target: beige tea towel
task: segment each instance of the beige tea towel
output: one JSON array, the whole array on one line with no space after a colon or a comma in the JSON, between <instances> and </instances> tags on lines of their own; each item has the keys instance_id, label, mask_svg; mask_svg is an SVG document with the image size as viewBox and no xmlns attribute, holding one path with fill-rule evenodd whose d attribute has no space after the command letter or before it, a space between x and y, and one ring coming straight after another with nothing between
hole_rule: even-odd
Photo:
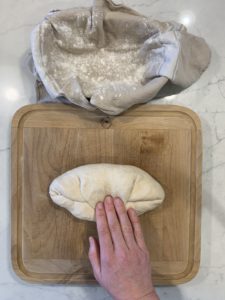
<instances>
[{"instance_id":1,"label":"beige tea towel","mask_svg":"<svg viewBox=\"0 0 225 300\"><path fill-rule=\"evenodd\" d=\"M135 104L145 103L154 98L163 87L168 83L182 88L186 88L196 81L209 64L210 58L210 51L205 41L201 38L188 33L184 26L175 22L160 22L141 15L137 12L123 5L116 5L110 0L96 0L91 8L76 8L59 11L52 11L45 18L32 32L32 54L34 63L39 79L43 84L52 99L62 99L90 110L99 109L108 114L115 115L119 114Z\"/></svg>"}]
</instances>

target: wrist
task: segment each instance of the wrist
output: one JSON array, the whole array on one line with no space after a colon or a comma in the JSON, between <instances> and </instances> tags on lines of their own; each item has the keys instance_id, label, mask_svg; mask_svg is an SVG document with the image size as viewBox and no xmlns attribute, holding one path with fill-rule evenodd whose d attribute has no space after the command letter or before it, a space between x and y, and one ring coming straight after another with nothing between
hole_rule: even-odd
<instances>
[{"instance_id":1,"label":"wrist","mask_svg":"<svg viewBox=\"0 0 225 300\"><path fill-rule=\"evenodd\" d=\"M129 300L127 299L132 300L130 299L135 300L160 300L160 299L156 293L156 291L155 290L151 290L153 291L149 292L146 294L140 297L130 298L131 297L127 298L114 298L114 300Z\"/></svg>"},{"instance_id":2,"label":"wrist","mask_svg":"<svg viewBox=\"0 0 225 300\"><path fill-rule=\"evenodd\" d=\"M136 299L139 300L160 300L158 296L159 295L157 295L155 290L152 291L145 295L140 298Z\"/></svg>"}]
</instances>

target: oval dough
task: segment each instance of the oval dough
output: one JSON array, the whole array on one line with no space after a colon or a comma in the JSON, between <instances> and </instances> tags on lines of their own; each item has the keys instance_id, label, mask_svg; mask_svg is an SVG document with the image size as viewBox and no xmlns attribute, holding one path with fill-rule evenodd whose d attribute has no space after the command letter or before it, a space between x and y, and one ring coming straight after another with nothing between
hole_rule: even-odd
<instances>
[{"instance_id":1,"label":"oval dough","mask_svg":"<svg viewBox=\"0 0 225 300\"><path fill-rule=\"evenodd\" d=\"M95 220L95 207L98 201L103 201L106 195L119 196L124 202L127 208L133 207L139 215L160 205L163 201L165 196L164 191L160 184L151 176L146 172L139 168L129 165L122 165L101 163L99 164L90 164L81 166L71 170L54 179L49 188L49 192L52 199L56 204L67 209L74 216L81 219L93 221Z\"/></svg>"}]
</instances>

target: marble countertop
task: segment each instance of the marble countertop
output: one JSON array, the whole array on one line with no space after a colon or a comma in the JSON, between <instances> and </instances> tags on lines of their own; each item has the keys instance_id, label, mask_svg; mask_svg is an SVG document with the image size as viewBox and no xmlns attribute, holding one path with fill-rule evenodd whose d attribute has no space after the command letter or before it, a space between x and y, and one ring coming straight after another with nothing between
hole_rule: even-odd
<instances>
[{"instance_id":1,"label":"marble countertop","mask_svg":"<svg viewBox=\"0 0 225 300\"><path fill-rule=\"evenodd\" d=\"M157 290L162 300L223 300L225 296L225 160L225 35L225 0L192 0L188 1L184 0L177 1L169 0L127 0L122 2L147 15L160 20L173 20L183 23L191 33L205 38L211 49L212 55L210 66L196 83L176 96L171 96L153 102L160 104L179 104L193 109L201 117L203 132L203 174L202 231L201 265L198 275L189 283L173 287L159 287ZM100 287L59 286L28 284L19 279L12 270L10 259L10 122L15 111L22 106L35 102L35 92L33 80L26 69L26 59L30 46L30 34L33 27L52 9L60 9L84 5L82 0L47 1L31 0L1 0L0 7L0 95L1 99L0 114L0 164L1 168L0 177L0 189L1 193L0 214L0 300L7 300L51 300L94 299L99 300L112 298ZM90 5L92 1L85 1L85 5Z\"/></svg>"}]
</instances>

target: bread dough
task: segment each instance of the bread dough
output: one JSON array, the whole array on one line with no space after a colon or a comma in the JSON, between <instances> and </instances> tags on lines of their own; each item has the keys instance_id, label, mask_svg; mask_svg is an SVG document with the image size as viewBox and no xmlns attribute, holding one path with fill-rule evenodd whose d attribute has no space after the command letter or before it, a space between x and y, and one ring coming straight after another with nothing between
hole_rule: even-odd
<instances>
[{"instance_id":1,"label":"bread dough","mask_svg":"<svg viewBox=\"0 0 225 300\"><path fill-rule=\"evenodd\" d=\"M160 184L151 176L143 170L134 166L128 165L122 165L101 163L99 164L90 164L81 166L71 170L54 179L49 188L49 193L53 201L58 205L67 209L74 216L81 219L93 221L95 220L95 206L99 201L103 201L106 195L119 196L124 202L127 208L133 207L139 215L160 205L163 201L165 196L164 191Z\"/></svg>"}]
</instances>

